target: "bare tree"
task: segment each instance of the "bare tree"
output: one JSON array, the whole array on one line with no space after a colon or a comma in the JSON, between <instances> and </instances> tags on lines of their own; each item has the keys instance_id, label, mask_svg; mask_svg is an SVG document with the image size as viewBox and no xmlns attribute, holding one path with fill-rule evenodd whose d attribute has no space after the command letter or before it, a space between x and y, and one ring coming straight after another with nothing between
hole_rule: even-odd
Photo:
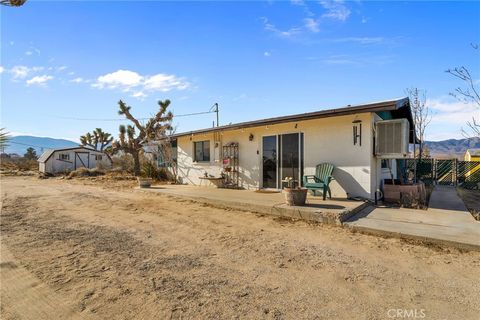
<instances>
[{"instance_id":1,"label":"bare tree","mask_svg":"<svg viewBox=\"0 0 480 320\"><path fill-rule=\"evenodd\" d=\"M430 122L432 117L431 116L429 107L426 102L426 92L417 88L410 88L406 90L406 91L410 99L413 116L413 119L416 133L417 133L420 140L419 146L418 159L421 160L422 158L425 146L424 145L425 135L426 129Z\"/></svg>"},{"instance_id":2,"label":"bare tree","mask_svg":"<svg viewBox=\"0 0 480 320\"><path fill-rule=\"evenodd\" d=\"M9 146L8 142L10 139L10 137L9 133L5 131L5 128L0 128L0 152L3 153L4 153L6 147Z\"/></svg>"},{"instance_id":3,"label":"bare tree","mask_svg":"<svg viewBox=\"0 0 480 320\"><path fill-rule=\"evenodd\" d=\"M101 128L97 128L91 133L89 132L84 135L80 136L80 141L82 145L91 147L92 148L96 150L101 151L103 152L106 146L107 147L113 140L113 138L110 133L104 132Z\"/></svg>"},{"instance_id":4,"label":"bare tree","mask_svg":"<svg viewBox=\"0 0 480 320\"><path fill-rule=\"evenodd\" d=\"M165 138L158 141L158 149L159 155L162 159L164 166L170 169L170 171L173 177L173 181L177 183L178 176L177 153L176 145L177 141L171 137L175 132L176 128L171 128Z\"/></svg>"},{"instance_id":5,"label":"bare tree","mask_svg":"<svg viewBox=\"0 0 480 320\"><path fill-rule=\"evenodd\" d=\"M123 151L132 155L134 162L134 174L139 177L140 173L140 154L144 146L148 145L149 142L162 140L165 136L167 130L171 128L171 121L173 118L173 114L167 110L170 104L170 100L166 99L165 101L158 101L159 109L157 113L147 121L146 125L142 125L130 112L131 107L126 105L121 99L119 102L119 114L124 116L134 124L126 126L120 124L119 131L119 139L113 142L113 147L114 152L119 151Z\"/></svg>"},{"instance_id":6,"label":"bare tree","mask_svg":"<svg viewBox=\"0 0 480 320\"><path fill-rule=\"evenodd\" d=\"M466 86L462 88L463 87L457 87L454 92L450 93L450 95L465 103L474 103L480 111L480 88L477 81L473 77L467 67L461 66L446 70L446 72L459 79L463 81ZM474 136L476 137L480 137L480 118L476 118L474 114L472 117L472 121L468 121L467 124L471 132L468 132L462 128L463 136L470 137ZM479 44L472 44L473 50L479 50Z\"/></svg>"}]
</instances>

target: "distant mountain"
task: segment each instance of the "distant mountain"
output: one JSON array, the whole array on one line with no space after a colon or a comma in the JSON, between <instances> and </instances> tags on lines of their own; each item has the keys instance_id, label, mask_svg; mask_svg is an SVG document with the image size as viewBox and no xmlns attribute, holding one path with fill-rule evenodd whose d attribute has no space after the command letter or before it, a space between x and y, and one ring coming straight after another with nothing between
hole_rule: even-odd
<instances>
[{"instance_id":1,"label":"distant mountain","mask_svg":"<svg viewBox=\"0 0 480 320\"><path fill-rule=\"evenodd\" d=\"M58 139L46 137L26 136L14 136L9 139L8 145L5 149L5 153L15 153L21 156L25 155L27 147L33 147L36 151L39 156L46 150L49 149L62 148L75 147L79 145L79 143L68 140L62 139Z\"/></svg>"},{"instance_id":2,"label":"distant mountain","mask_svg":"<svg viewBox=\"0 0 480 320\"><path fill-rule=\"evenodd\" d=\"M75 147L79 145L79 143L73 141L62 139L58 139L46 137L26 136L14 136L9 140L9 145L5 150L6 153L16 153L22 156L25 154L27 148L30 146L36 149L38 155L40 155L47 149L62 148ZM480 148L480 138L470 138L466 139L452 139L441 141L426 141L425 143L429 150L432 157L449 158L458 158L462 159L467 149L472 148Z\"/></svg>"},{"instance_id":3,"label":"distant mountain","mask_svg":"<svg viewBox=\"0 0 480 320\"><path fill-rule=\"evenodd\" d=\"M436 158L457 158L462 159L467 149L472 148L480 148L480 138L467 138L465 139L452 139L441 141L425 141L425 145L427 146L430 151L431 157Z\"/></svg>"}]
</instances>

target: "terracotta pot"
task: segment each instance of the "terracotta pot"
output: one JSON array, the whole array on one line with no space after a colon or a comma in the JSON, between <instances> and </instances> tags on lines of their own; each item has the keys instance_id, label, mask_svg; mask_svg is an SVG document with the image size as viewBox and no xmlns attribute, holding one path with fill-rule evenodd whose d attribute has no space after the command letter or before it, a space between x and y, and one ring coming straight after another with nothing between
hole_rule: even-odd
<instances>
[{"instance_id":1,"label":"terracotta pot","mask_svg":"<svg viewBox=\"0 0 480 320\"><path fill-rule=\"evenodd\" d=\"M138 177L137 179L140 188L149 188L151 186L152 182L152 178L142 178Z\"/></svg>"},{"instance_id":2,"label":"terracotta pot","mask_svg":"<svg viewBox=\"0 0 480 320\"><path fill-rule=\"evenodd\" d=\"M305 205L308 190L304 188L293 188L295 189L289 188L284 188L283 191L285 195L286 204L290 206L301 206Z\"/></svg>"}]
</instances>

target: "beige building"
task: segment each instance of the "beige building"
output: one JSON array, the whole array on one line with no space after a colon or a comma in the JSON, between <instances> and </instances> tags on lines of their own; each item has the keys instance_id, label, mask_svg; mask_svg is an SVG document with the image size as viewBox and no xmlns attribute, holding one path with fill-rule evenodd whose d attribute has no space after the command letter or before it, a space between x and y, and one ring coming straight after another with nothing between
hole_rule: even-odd
<instances>
[{"instance_id":1,"label":"beige building","mask_svg":"<svg viewBox=\"0 0 480 320\"><path fill-rule=\"evenodd\" d=\"M207 183L205 177L215 178L222 177L233 178L240 188L253 189L283 189L287 177L292 177L301 183L303 175L314 174L316 165L326 162L335 165L331 187L333 197L355 197L373 198L376 190L380 188L382 180L396 174L395 167L387 164L396 162L389 159L408 157L408 143L412 143L415 138L410 107L408 98L399 99L340 108L247 122L181 133L174 135L176 150L178 177L182 183L198 185ZM376 130L379 122L384 123L386 129Z\"/></svg>"}]
</instances>

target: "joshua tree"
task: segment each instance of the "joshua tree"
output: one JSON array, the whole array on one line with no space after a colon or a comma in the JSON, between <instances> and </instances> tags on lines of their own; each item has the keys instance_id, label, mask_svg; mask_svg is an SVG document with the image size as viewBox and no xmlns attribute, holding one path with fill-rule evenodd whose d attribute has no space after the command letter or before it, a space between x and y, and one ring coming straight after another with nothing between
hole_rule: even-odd
<instances>
[{"instance_id":1,"label":"joshua tree","mask_svg":"<svg viewBox=\"0 0 480 320\"><path fill-rule=\"evenodd\" d=\"M119 130L119 139L113 143L113 151L123 151L132 155L134 162L134 173L136 176L140 175L140 153L144 146L148 144L148 142L163 139L166 135L166 130L171 129L171 122L173 115L169 110L167 113L167 109L170 104L170 100L166 99L165 101L158 101L159 108L158 112L154 116L149 119L145 125L142 125L139 120L132 116L130 112L131 107L121 100L119 102L119 114L124 116L134 124L132 125L120 125Z\"/></svg>"},{"instance_id":2,"label":"joshua tree","mask_svg":"<svg viewBox=\"0 0 480 320\"><path fill-rule=\"evenodd\" d=\"M18 7L23 5L27 0L0 0L0 4L2 5L9 6Z\"/></svg>"},{"instance_id":3,"label":"joshua tree","mask_svg":"<svg viewBox=\"0 0 480 320\"><path fill-rule=\"evenodd\" d=\"M3 153L4 153L4 149L8 146L8 142L10 138L9 133L5 131L5 128L0 128L0 152Z\"/></svg>"},{"instance_id":4,"label":"joshua tree","mask_svg":"<svg viewBox=\"0 0 480 320\"><path fill-rule=\"evenodd\" d=\"M80 137L80 141L82 145L87 146L89 146L96 150L100 151L104 151L105 147L109 145L113 140L113 138L110 133L105 132L100 128L96 128L92 133L88 132L88 133Z\"/></svg>"},{"instance_id":5,"label":"joshua tree","mask_svg":"<svg viewBox=\"0 0 480 320\"><path fill-rule=\"evenodd\" d=\"M25 155L24 153L24 158L28 159L29 160L33 160L37 159L37 157L36 150L32 147L28 147L30 148L27 148Z\"/></svg>"},{"instance_id":6,"label":"joshua tree","mask_svg":"<svg viewBox=\"0 0 480 320\"><path fill-rule=\"evenodd\" d=\"M446 72L459 79L463 81L466 87L465 88L457 87L454 92L450 93L452 96L465 103L473 103L477 108L477 110L480 110L480 88L477 81L474 78L468 69L468 68L461 66L446 70ZM472 117L472 121L467 122L467 126L470 128L470 133L462 129L463 133L466 137L480 137L480 119L473 115ZM479 50L479 44L472 44L473 50Z\"/></svg>"}]
</instances>

